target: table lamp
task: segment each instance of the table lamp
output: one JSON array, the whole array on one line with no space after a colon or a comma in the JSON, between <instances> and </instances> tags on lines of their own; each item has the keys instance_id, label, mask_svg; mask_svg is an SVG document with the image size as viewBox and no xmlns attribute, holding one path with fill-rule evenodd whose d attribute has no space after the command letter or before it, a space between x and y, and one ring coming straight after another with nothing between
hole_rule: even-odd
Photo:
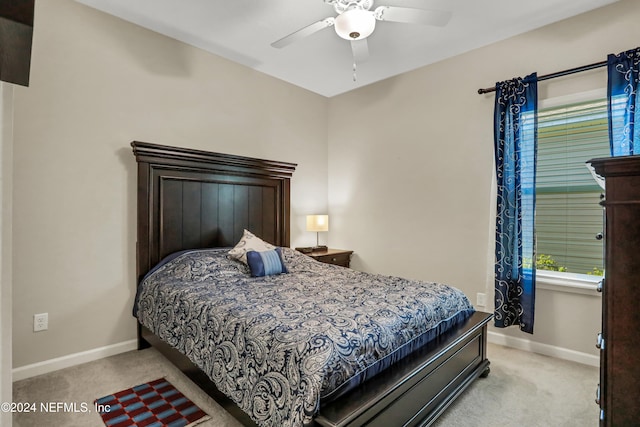
<instances>
[{"instance_id":1,"label":"table lamp","mask_svg":"<svg viewBox=\"0 0 640 427\"><path fill-rule=\"evenodd\" d=\"M324 232L328 231L328 221L328 215L307 215L306 220L306 227L307 231L312 231L316 232L317 236L316 246L312 249L326 249L326 246L319 246L319 232Z\"/></svg>"}]
</instances>

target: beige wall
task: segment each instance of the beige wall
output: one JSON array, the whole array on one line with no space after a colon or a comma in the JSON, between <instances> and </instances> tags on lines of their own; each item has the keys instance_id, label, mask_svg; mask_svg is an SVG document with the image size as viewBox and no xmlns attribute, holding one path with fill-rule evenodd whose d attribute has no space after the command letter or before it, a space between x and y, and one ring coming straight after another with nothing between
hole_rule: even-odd
<instances>
[{"instance_id":1,"label":"beige wall","mask_svg":"<svg viewBox=\"0 0 640 427\"><path fill-rule=\"evenodd\" d=\"M135 283L135 212L136 164L129 145L132 139L298 163L292 184L292 245L310 244L315 237L304 231L304 214L327 209L327 102L325 98L107 15L70 0L37 1L30 88L15 88L14 263L13 328L14 368L135 338L135 324L131 312ZM49 312L49 331L32 333L32 315Z\"/></svg>"},{"instance_id":2,"label":"beige wall","mask_svg":"<svg viewBox=\"0 0 640 427\"><path fill-rule=\"evenodd\" d=\"M355 250L354 267L370 271L445 282L461 288L474 302L478 291L493 297L493 225L495 189L493 158L493 94L479 96L476 89L493 86L494 82L537 71L540 75L604 60L607 55L636 47L640 38L640 1L624 0L616 4L443 61L331 99L329 109L329 202L332 227L329 237L331 245ZM595 355L594 338L599 329L600 298L541 290L537 307L538 320L534 337L511 328L505 333L534 341ZM601 69L540 83L540 98L553 97L606 86L606 70Z\"/></svg>"}]
</instances>

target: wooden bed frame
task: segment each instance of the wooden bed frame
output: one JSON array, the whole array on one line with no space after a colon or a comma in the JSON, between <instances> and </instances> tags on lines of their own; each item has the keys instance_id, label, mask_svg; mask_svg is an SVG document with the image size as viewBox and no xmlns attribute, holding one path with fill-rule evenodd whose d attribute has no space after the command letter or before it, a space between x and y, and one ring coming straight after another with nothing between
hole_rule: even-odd
<instances>
[{"instance_id":1,"label":"wooden bed frame","mask_svg":"<svg viewBox=\"0 0 640 427\"><path fill-rule=\"evenodd\" d=\"M144 275L165 256L178 250L209 247L231 247L239 241L245 228L277 246L290 246L290 180L296 164L272 161L139 142L131 142L138 165L137 279L139 284ZM491 314L477 312L466 321L337 400L322 406L311 426L399 426L430 425L477 377L489 375L489 362L486 357L486 333ZM256 425L249 417L217 390L212 381L183 355L138 323L139 349L152 345L244 425Z\"/></svg>"}]
</instances>

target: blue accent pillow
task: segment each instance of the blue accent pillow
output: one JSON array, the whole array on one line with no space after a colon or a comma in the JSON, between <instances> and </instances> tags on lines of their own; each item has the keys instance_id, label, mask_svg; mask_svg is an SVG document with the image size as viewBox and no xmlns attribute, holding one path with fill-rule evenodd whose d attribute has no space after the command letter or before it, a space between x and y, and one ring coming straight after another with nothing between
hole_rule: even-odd
<instances>
[{"instance_id":1,"label":"blue accent pillow","mask_svg":"<svg viewBox=\"0 0 640 427\"><path fill-rule=\"evenodd\" d=\"M284 264L280 247L271 250L265 251L247 251L246 254L248 264L250 268L251 276L254 277L260 277L284 273L288 273L288 271Z\"/></svg>"}]
</instances>

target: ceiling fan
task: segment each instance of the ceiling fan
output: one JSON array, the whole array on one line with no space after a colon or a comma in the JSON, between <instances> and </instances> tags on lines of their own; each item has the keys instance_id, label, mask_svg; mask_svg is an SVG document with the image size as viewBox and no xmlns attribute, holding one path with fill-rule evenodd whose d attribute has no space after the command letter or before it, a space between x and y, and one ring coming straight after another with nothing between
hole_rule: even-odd
<instances>
[{"instance_id":1,"label":"ceiling fan","mask_svg":"<svg viewBox=\"0 0 640 427\"><path fill-rule=\"evenodd\" d=\"M329 17L302 28L270 44L276 48L282 48L301 39L328 27L334 26L336 32L341 38L351 41L351 47L355 62L364 62L369 56L367 39L373 32L377 21L386 21L419 24L437 26L445 26L451 18L451 12L400 7L386 6L380 6L372 10L373 0L324 0L325 3L333 5L337 15L336 17Z\"/></svg>"}]
</instances>

